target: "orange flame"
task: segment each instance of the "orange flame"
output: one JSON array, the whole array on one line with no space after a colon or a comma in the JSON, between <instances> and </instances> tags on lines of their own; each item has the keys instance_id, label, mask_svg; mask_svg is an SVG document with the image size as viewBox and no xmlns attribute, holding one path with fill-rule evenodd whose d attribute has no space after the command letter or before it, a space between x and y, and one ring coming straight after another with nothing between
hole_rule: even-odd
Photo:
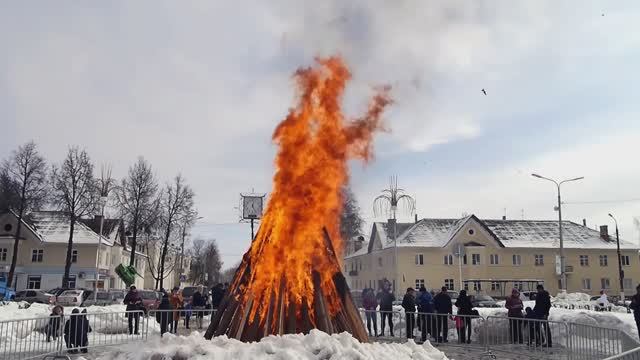
<instances>
[{"instance_id":1,"label":"orange flame","mask_svg":"<svg viewBox=\"0 0 640 360\"><path fill-rule=\"evenodd\" d=\"M317 251L325 246L322 229L326 228L332 240L337 256L341 258L342 241L339 231L340 212L342 208L341 190L349 178L347 160L356 158L368 161L372 155L372 140L374 131L382 129L381 115L385 107L390 104L389 87L380 88L374 96L367 112L360 118L348 122L342 112L341 102L346 83L352 77L341 57L316 59L319 66L300 69L294 75L300 91L300 98L297 105L277 127L272 138L280 147L275 161L277 169L274 179L274 186L256 238L247 255L252 259L251 276L244 291L246 301L249 296L268 301L272 293L278 295L282 278L285 282L287 303L293 301L300 307L304 297L310 309L313 296L312 270L320 272L322 289L327 299L336 299L336 290L331 277L340 270L337 259L330 259ZM252 316L259 312L261 321L267 314L267 306L252 308ZM328 307L331 315L338 311L339 302L329 300Z\"/></svg>"}]
</instances>

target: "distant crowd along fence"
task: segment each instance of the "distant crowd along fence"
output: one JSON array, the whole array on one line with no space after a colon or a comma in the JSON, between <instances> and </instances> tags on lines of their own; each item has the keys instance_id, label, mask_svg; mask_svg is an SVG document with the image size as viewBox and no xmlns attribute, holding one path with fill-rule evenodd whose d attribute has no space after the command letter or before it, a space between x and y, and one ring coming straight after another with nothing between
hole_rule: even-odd
<instances>
[{"instance_id":1,"label":"distant crowd along fence","mask_svg":"<svg viewBox=\"0 0 640 360\"><path fill-rule=\"evenodd\" d=\"M497 353L508 353L522 357L542 359L640 359L640 343L622 330L574 323L494 316L487 317L416 313L408 317L402 311L361 311L363 325L379 332L384 329L384 336L371 336L370 341L403 342L410 333L416 341L422 341L422 328L427 339L433 343L444 343L448 346L468 347L478 351L478 358L494 358ZM69 314L0 321L0 360L33 359L105 351L110 347L136 342L144 342L151 336L160 336L161 330L186 336L193 331L203 331L208 327L215 310L157 310L146 313L141 311ZM389 322L393 325L393 337L390 331ZM385 328L380 328L384 318Z\"/></svg>"}]
</instances>

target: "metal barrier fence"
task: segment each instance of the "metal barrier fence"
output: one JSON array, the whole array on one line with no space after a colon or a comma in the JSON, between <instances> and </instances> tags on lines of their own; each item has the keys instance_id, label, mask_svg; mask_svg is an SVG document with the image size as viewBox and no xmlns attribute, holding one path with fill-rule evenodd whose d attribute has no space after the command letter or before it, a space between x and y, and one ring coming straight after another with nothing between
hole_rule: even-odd
<instances>
[{"instance_id":1,"label":"metal barrier fence","mask_svg":"<svg viewBox=\"0 0 640 360\"><path fill-rule=\"evenodd\" d=\"M478 355L500 352L542 359L577 359L584 360L610 358L623 360L640 359L640 343L622 330L575 323L494 316L489 317L425 313L406 313L399 311L361 311L363 324L370 330L373 341L376 334L378 340L395 341L410 337L418 341L425 340L450 346L462 346L478 351ZM180 310L152 310L146 315L141 311L98 313L82 313L67 315L0 321L0 359L13 360L32 359L69 353L82 353L92 348L105 347L146 340L150 334L162 334L169 331L186 336L189 332L207 329L216 310L198 309ZM393 336L389 329L393 326Z\"/></svg>"}]
</instances>

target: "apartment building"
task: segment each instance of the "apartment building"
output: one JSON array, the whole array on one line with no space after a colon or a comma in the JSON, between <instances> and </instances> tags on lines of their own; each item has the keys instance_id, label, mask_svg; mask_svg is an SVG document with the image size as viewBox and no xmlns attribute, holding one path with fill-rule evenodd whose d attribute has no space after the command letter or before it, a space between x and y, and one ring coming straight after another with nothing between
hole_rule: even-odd
<instances>
[{"instance_id":1,"label":"apartment building","mask_svg":"<svg viewBox=\"0 0 640 360\"><path fill-rule=\"evenodd\" d=\"M473 215L458 219L424 219L410 223L396 223L392 220L386 223L374 223L369 241L355 239L344 259L344 271L352 290L360 290L364 288L378 288L387 280L399 294L408 287L419 287L423 285L432 290L445 286L452 290L458 290L462 287L474 293L483 293L494 296L501 296L514 287L526 290L541 281L553 295L559 291L559 237L557 221L522 220L482 220ZM583 292L596 295L603 288L611 294L617 294L620 290L615 236L609 235L607 226L602 226L599 231L568 221L563 221L563 237L566 261L567 285L568 292ZM640 281L639 250L637 245L620 239L620 243L626 293L630 294Z\"/></svg>"},{"instance_id":2,"label":"apartment building","mask_svg":"<svg viewBox=\"0 0 640 360\"><path fill-rule=\"evenodd\" d=\"M56 211L38 211L30 214L29 219L23 219L15 275L15 285L17 289L49 289L61 286L65 266L70 224L68 218L64 213ZM114 219L105 219L103 225L103 235L101 240L98 232L100 218L78 221L75 225L71 262L70 287L94 288L97 277L98 288L106 289L113 288L123 288L124 285L115 272L115 267L122 263L128 264L130 251L126 246L127 238L122 221ZM11 263L17 218L12 212L0 213L0 272L8 274ZM143 274L146 270L146 255L138 251L135 260L137 270ZM144 284L144 279L139 277L135 284L141 288Z\"/></svg>"}]
</instances>

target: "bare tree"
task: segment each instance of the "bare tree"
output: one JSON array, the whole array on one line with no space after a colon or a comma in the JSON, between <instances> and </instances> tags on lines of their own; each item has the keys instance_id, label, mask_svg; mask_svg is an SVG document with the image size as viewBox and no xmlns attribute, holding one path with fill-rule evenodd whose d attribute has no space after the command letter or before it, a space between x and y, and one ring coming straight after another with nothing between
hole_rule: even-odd
<instances>
[{"instance_id":1,"label":"bare tree","mask_svg":"<svg viewBox=\"0 0 640 360\"><path fill-rule=\"evenodd\" d=\"M188 251L189 257L190 255L192 259L191 264L189 271L189 279L194 283L204 283L205 279L205 264L206 260L204 257L205 240L201 239L194 239L192 246Z\"/></svg>"},{"instance_id":2,"label":"bare tree","mask_svg":"<svg viewBox=\"0 0 640 360\"><path fill-rule=\"evenodd\" d=\"M207 245L204 252L205 258L205 271L207 275L207 286L212 286L214 282L218 282L221 277L221 269L223 264L220 255L218 247L215 239L212 239Z\"/></svg>"},{"instance_id":3,"label":"bare tree","mask_svg":"<svg viewBox=\"0 0 640 360\"><path fill-rule=\"evenodd\" d=\"M100 190L96 181L93 175L93 166L88 155L85 150L81 150L77 147L71 147L69 150L65 159L60 167L53 167L52 174L52 182L54 203L59 205L60 209L68 215L70 223L69 236L62 287L67 287L71 265L71 258L75 225L78 219L84 216L91 214L95 209Z\"/></svg>"},{"instance_id":4,"label":"bare tree","mask_svg":"<svg viewBox=\"0 0 640 360\"><path fill-rule=\"evenodd\" d=\"M0 166L0 212L4 212L18 207L19 203L18 197L15 190L17 187L12 179L4 168Z\"/></svg>"},{"instance_id":5,"label":"bare tree","mask_svg":"<svg viewBox=\"0 0 640 360\"><path fill-rule=\"evenodd\" d=\"M165 262L171 238L176 229L180 223L185 222L188 217L194 216L195 212L193 209L194 205L194 194L190 187L186 185L184 180L181 175L177 175L172 183L166 185L165 189L160 194L158 218L163 232L161 256L160 257L160 266L158 274L159 282L159 287L163 288L163 281L165 277Z\"/></svg>"},{"instance_id":6,"label":"bare tree","mask_svg":"<svg viewBox=\"0 0 640 360\"><path fill-rule=\"evenodd\" d=\"M15 233L11 265L7 281L8 286L12 286L19 248L19 242L22 226L22 220L25 214L41 206L46 200L48 182L47 181L47 164L43 157L38 153L36 144L33 141L21 146L3 163L1 179L3 192L7 192L6 206L16 213L18 220Z\"/></svg>"},{"instance_id":7,"label":"bare tree","mask_svg":"<svg viewBox=\"0 0 640 360\"><path fill-rule=\"evenodd\" d=\"M135 260L135 250L138 244L137 240L139 231L153 213L154 201L158 186L150 164L143 157L139 157L137 162L130 168L127 177L122 180L115 193L118 207L126 222L131 225L132 234L131 253L129 265L133 267Z\"/></svg>"},{"instance_id":8,"label":"bare tree","mask_svg":"<svg viewBox=\"0 0 640 360\"><path fill-rule=\"evenodd\" d=\"M360 214L360 208L354 195L350 187L344 187L342 193L343 201L343 205L340 220L340 232L346 246L349 240L361 234L361 229L364 222Z\"/></svg>"},{"instance_id":9,"label":"bare tree","mask_svg":"<svg viewBox=\"0 0 640 360\"><path fill-rule=\"evenodd\" d=\"M231 267L222 271L220 281L218 282L225 283L229 283L232 281L235 274L237 270L240 265L240 261L239 261Z\"/></svg>"}]
</instances>

